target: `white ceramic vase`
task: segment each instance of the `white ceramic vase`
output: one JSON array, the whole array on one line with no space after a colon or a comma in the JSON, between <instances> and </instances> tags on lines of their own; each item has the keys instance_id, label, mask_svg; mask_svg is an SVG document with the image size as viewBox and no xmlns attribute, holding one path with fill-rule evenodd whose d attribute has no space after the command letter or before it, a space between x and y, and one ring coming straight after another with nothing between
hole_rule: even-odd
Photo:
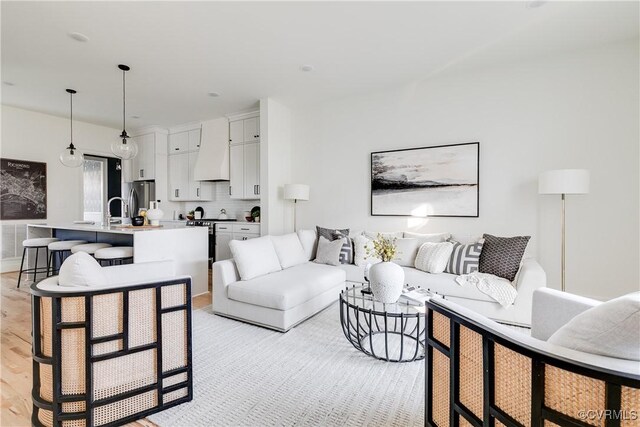
<instances>
[{"instance_id":1,"label":"white ceramic vase","mask_svg":"<svg viewBox=\"0 0 640 427\"><path fill-rule=\"evenodd\" d=\"M392 262L383 262L372 265L369 271L369 278L374 299L383 303L393 303L397 302L402 293L404 282L404 271L401 266Z\"/></svg>"},{"instance_id":2,"label":"white ceramic vase","mask_svg":"<svg viewBox=\"0 0 640 427\"><path fill-rule=\"evenodd\" d=\"M150 201L150 209L148 210L146 215L151 225L157 226L160 225L160 219L162 219L163 215L163 211L158 208L158 202L154 201Z\"/></svg>"}]
</instances>

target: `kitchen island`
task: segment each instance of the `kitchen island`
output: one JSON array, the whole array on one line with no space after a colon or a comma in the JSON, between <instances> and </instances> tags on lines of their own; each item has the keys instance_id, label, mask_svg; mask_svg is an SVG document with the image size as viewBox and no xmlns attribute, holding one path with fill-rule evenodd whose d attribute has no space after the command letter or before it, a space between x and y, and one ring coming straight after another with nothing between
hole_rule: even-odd
<instances>
[{"instance_id":1,"label":"kitchen island","mask_svg":"<svg viewBox=\"0 0 640 427\"><path fill-rule=\"evenodd\" d=\"M179 225L166 224L156 228L144 228L112 225L111 227L89 224L59 223L46 224L28 224L27 229L27 238L53 237L63 240L84 240L90 243L106 243L116 246L133 246L133 263L168 260L174 260L176 275L189 275L192 279L192 296L208 292L208 229L200 227L186 227ZM39 265L46 265L45 255L41 252ZM34 260L28 259L29 264L33 265Z\"/></svg>"}]
</instances>

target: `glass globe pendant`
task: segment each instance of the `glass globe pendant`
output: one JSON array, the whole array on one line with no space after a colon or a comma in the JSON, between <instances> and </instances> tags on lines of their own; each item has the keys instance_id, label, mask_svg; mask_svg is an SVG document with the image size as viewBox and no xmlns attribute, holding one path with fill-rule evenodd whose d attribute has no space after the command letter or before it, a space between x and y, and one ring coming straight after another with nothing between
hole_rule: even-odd
<instances>
[{"instance_id":1,"label":"glass globe pendant","mask_svg":"<svg viewBox=\"0 0 640 427\"><path fill-rule=\"evenodd\" d=\"M69 167L80 167L84 162L84 158L83 153L74 146L73 141L73 95L77 92L72 89L66 89L66 92L70 94L70 142L69 146L65 148L59 157L60 160L63 165Z\"/></svg>"},{"instance_id":2,"label":"glass globe pendant","mask_svg":"<svg viewBox=\"0 0 640 427\"><path fill-rule=\"evenodd\" d=\"M126 72L130 70L129 66L120 64L118 67L123 73L123 130L119 137L111 143L111 152L117 157L126 160L134 158L138 152L138 147L136 142L127 134L126 129L126 85L125 78Z\"/></svg>"}]
</instances>

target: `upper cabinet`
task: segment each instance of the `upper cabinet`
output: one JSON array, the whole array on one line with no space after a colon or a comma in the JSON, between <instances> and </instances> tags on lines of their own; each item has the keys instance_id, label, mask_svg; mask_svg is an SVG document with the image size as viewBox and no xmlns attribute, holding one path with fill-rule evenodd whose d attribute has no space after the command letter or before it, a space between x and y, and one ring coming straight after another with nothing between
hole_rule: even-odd
<instances>
[{"instance_id":1,"label":"upper cabinet","mask_svg":"<svg viewBox=\"0 0 640 427\"><path fill-rule=\"evenodd\" d=\"M255 115L248 115L235 119L230 119L229 126L230 168L230 197L234 199L253 200L260 199L260 127L259 116Z\"/></svg>"},{"instance_id":2,"label":"upper cabinet","mask_svg":"<svg viewBox=\"0 0 640 427\"><path fill-rule=\"evenodd\" d=\"M201 129L197 128L173 133L169 135L169 152L168 167L169 177L168 194L169 200L176 201L207 201L213 199L213 183L204 181L196 180L194 176L195 172L201 145Z\"/></svg>"},{"instance_id":3,"label":"upper cabinet","mask_svg":"<svg viewBox=\"0 0 640 427\"><path fill-rule=\"evenodd\" d=\"M130 172L125 176L125 180L129 181L156 180L156 160L155 137L155 133L147 133L133 138L136 142L138 146L138 153L129 163Z\"/></svg>"},{"instance_id":4,"label":"upper cabinet","mask_svg":"<svg viewBox=\"0 0 640 427\"><path fill-rule=\"evenodd\" d=\"M259 117L256 116L243 119L233 120L229 122L229 143L232 145L250 142L259 142L260 138L260 128Z\"/></svg>"}]
</instances>

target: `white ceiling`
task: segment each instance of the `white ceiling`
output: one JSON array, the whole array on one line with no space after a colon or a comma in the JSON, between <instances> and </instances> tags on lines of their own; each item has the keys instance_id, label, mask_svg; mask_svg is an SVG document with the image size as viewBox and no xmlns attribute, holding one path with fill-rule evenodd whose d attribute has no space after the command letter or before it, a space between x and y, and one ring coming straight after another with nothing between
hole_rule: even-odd
<instances>
[{"instance_id":1,"label":"white ceiling","mask_svg":"<svg viewBox=\"0 0 640 427\"><path fill-rule=\"evenodd\" d=\"M2 103L63 116L68 115L68 87L78 91L73 103L77 119L115 127L121 127L121 76L116 64L123 63L133 67L127 76L128 116L139 115L140 119L128 119L128 128L152 124L167 126L215 117L257 106L258 99L269 96L295 103L308 103L370 91L376 91L420 79L472 58L486 58L484 62L513 60L554 51L576 49L638 36L638 2L550 2L539 8L527 8L525 1L491 2L176 2L1 2L2 79L15 85L2 85ZM69 32L81 32L91 39L84 44L69 38ZM305 73L299 70L303 64L312 64L315 71ZM212 90L221 94L217 99L206 95Z\"/></svg>"}]
</instances>

